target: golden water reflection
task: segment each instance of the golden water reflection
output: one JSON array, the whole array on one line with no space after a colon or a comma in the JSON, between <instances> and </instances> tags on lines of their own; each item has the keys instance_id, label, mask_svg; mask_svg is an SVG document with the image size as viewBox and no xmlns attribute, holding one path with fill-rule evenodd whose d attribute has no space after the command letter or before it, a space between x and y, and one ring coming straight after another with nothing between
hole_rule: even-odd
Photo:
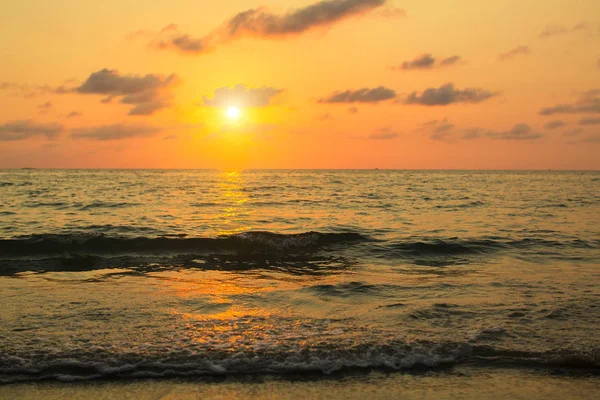
<instances>
[{"instance_id":1,"label":"golden water reflection","mask_svg":"<svg viewBox=\"0 0 600 400\"><path fill-rule=\"evenodd\" d=\"M222 171L219 175L220 183L218 184L219 196L218 203L221 205L220 212L216 217L219 228L217 232L220 235L230 235L246 231L250 229L249 218L251 211L247 204L249 200L248 194L244 190L244 180L240 171Z\"/></svg>"}]
</instances>

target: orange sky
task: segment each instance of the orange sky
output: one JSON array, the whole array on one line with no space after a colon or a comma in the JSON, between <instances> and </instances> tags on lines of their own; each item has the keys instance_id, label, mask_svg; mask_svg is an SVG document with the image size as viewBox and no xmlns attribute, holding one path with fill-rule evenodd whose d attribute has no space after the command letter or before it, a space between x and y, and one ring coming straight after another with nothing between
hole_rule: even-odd
<instances>
[{"instance_id":1,"label":"orange sky","mask_svg":"<svg viewBox=\"0 0 600 400\"><path fill-rule=\"evenodd\" d=\"M337 168L478 169L600 169L600 3L596 0L447 1L351 0L223 0L218 2L173 0L107 0L100 2L32 0L0 4L0 168L25 167L76 168ZM226 108L236 106L242 111L238 119L227 118Z\"/></svg>"}]
</instances>

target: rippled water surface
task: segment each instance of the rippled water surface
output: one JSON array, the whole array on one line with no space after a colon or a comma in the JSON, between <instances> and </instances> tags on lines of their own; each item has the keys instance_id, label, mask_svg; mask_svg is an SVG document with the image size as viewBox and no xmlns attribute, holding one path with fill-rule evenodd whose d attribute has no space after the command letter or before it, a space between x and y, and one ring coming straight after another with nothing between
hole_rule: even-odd
<instances>
[{"instance_id":1,"label":"rippled water surface","mask_svg":"<svg viewBox=\"0 0 600 400\"><path fill-rule=\"evenodd\" d=\"M402 369L462 364L600 369L600 172L282 171L120 171L0 170L0 288L3 304L0 314L0 382L40 379L76 380L101 378L187 376L315 371L325 373L354 368Z\"/></svg>"}]
</instances>

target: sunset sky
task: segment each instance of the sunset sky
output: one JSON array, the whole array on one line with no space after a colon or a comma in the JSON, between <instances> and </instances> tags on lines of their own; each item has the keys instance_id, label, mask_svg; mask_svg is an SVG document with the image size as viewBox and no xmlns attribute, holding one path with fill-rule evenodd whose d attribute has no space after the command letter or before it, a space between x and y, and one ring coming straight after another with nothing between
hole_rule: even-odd
<instances>
[{"instance_id":1,"label":"sunset sky","mask_svg":"<svg viewBox=\"0 0 600 400\"><path fill-rule=\"evenodd\" d=\"M27 0L2 2L0 10L0 168L24 167L53 168L379 168L420 169L600 169L600 2L596 0L442 1L386 0L222 0L217 2L192 0L106 0L99 2L75 0Z\"/></svg>"}]
</instances>

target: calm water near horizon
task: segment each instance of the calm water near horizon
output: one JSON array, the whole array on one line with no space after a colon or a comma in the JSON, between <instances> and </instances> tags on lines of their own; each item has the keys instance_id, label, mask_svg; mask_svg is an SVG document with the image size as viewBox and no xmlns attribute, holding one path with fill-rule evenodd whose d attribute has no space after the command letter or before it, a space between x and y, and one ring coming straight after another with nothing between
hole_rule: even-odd
<instances>
[{"instance_id":1,"label":"calm water near horizon","mask_svg":"<svg viewBox=\"0 0 600 400\"><path fill-rule=\"evenodd\" d=\"M486 171L290 170L252 171L168 170L0 170L0 384L44 379L60 381L315 372L321 374L358 369L405 370L454 366L582 370L598 374L600 359L600 171Z\"/></svg>"}]
</instances>

